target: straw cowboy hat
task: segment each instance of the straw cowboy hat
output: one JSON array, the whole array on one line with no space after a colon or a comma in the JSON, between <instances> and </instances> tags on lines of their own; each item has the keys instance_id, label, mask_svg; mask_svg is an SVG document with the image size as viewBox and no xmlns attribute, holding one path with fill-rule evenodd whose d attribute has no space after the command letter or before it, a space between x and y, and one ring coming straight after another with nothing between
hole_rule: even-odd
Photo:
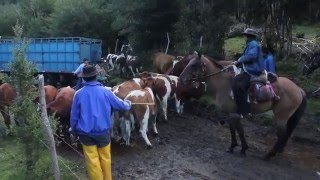
<instances>
[{"instance_id":1,"label":"straw cowboy hat","mask_svg":"<svg viewBox=\"0 0 320 180\"><path fill-rule=\"evenodd\" d=\"M255 36L255 37L259 36L257 31L253 29L249 28L247 28L247 30L246 28L244 32L242 32L242 35L246 35Z\"/></svg>"}]
</instances>

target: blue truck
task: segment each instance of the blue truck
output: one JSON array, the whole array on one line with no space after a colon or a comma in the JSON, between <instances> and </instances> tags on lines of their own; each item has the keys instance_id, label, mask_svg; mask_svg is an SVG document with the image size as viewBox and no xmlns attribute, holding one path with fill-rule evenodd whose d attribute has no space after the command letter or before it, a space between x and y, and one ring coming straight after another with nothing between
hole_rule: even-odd
<instances>
[{"instance_id":1,"label":"blue truck","mask_svg":"<svg viewBox=\"0 0 320 180\"><path fill-rule=\"evenodd\" d=\"M86 58L93 62L97 62L100 61L102 53L102 41L97 39L86 38L80 37L57 37L55 38L32 38L28 39L28 47L26 55L28 60L32 62L36 65L38 72L45 75L45 79L47 84L55 85L58 83L62 83L62 85L73 85L75 77L74 77L72 72L81 64L83 59ZM13 57L13 50L17 42L13 39L0 39L0 72L9 72L8 64L12 61Z\"/></svg>"}]
</instances>

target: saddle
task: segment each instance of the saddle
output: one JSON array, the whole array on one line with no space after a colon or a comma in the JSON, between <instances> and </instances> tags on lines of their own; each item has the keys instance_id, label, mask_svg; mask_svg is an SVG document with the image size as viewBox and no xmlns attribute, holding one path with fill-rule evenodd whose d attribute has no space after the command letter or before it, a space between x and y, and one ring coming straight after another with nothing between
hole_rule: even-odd
<instances>
[{"instance_id":1,"label":"saddle","mask_svg":"<svg viewBox=\"0 0 320 180\"><path fill-rule=\"evenodd\" d=\"M268 73L265 71L264 71L258 76L252 76L250 80L250 86L248 94L249 97L248 98L249 102L254 102L252 103L258 104L258 102L264 102L272 100L279 100L280 98L274 91L272 84L273 83L277 81L277 77L276 75L272 73Z\"/></svg>"}]
</instances>

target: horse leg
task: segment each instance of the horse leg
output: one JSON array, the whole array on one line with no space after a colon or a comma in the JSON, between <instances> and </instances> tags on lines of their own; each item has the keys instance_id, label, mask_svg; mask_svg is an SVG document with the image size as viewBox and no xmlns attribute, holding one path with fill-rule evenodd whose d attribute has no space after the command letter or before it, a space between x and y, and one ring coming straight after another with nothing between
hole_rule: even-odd
<instances>
[{"instance_id":1,"label":"horse leg","mask_svg":"<svg viewBox=\"0 0 320 180\"><path fill-rule=\"evenodd\" d=\"M231 135L231 144L229 148L230 149L225 150L228 151L226 152L233 153L235 147L239 145L237 144L236 129L236 124L235 119L231 119L231 122L229 123L229 127Z\"/></svg>"},{"instance_id":2,"label":"horse leg","mask_svg":"<svg viewBox=\"0 0 320 180\"><path fill-rule=\"evenodd\" d=\"M293 131L296 127L303 114L306 107L306 102L307 104L306 97L303 97L303 99L301 103L298 108L290 118L286 118L289 120L287 121L279 120L277 126L277 133L278 139L276 143L270 152L269 151L265 157L266 161L267 160L272 157L276 155L276 153L281 153L283 152L288 140L291 135Z\"/></svg>"},{"instance_id":3,"label":"horse leg","mask_svg":"<svg viewBox=\"0 0 320 180\"><path fill-rule=\"evenodd\" d=\"M240 152L241 155L244 156L246 155L246 150L248 149L248 145L246 139L245 140L244 130L242 125L240 119L238 119L236 125L237 123L236 127L241 143L242 148Z\"/></svg>"}]
</instances>

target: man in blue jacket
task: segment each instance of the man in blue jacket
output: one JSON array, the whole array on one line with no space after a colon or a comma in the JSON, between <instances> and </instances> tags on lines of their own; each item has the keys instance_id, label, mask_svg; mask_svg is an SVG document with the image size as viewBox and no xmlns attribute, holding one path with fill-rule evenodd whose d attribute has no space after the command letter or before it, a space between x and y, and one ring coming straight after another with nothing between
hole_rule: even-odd
<instances>
[{"instance_id":1,"label":"man in blue jacket","mask_svg":"<svg viewBox=\"0 0 320 180\"><path fill-rule=\"evenodd\" d=\"M96 80L98 72L94 66L90 65L83 66L82 76L84 80L83 87L77 91L74 96L71 111L70 130L71 134L78 135L83 148L88 173L90 180L112 180L111 169L110 137L111 125L111 109L120 110L129 110L131 107L131 101L123 101L116 96L109 90Z\"/></svg>"},{"instance_id":2,"label":"man in blue jacket","mask_svg":"<svg viewBox=\"0 0 320 180\"><path fill-rule=\"evenodd\" d=\"M246 38L246 47L242 56L236 61L232 64L238 65L236 64L242 64L243 72L238 75L233 79L232 88L234 95L235 100L237 107L237 111L238 115L242 115L244 117L249 117L246 115L250 115L250 106L247 100L248 94L248 90L250 87L250 82L251 76L259 76L265 68L264 67L264 60L262 56L261 48L259 44L256 39L258 34L255 30L248 28L242 33Z\"/></svg>"}]
</instances>

